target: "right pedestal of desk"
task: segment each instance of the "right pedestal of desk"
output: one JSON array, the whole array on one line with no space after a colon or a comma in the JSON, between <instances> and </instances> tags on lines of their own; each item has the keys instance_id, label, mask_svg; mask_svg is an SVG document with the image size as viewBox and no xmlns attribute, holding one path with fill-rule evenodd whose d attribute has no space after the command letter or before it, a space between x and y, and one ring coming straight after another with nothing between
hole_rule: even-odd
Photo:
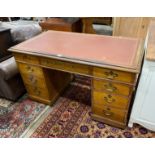
<instances>
[{"instance_id":1,"label":"right pedestal of desk","mask_svg":"<svg viewBox=\"0 0 155 155\"><path fill-rule=\"evenodd\" d=\"M132 104L131 100L135 89L136 78L136 74L128 72L99 68L94 68L93 72L94 76L99 78L94 78L92 81L92 118L99 121L121 128L125 128L127 124L130 111L130 108Z\"/></svg>"}]
</instances>

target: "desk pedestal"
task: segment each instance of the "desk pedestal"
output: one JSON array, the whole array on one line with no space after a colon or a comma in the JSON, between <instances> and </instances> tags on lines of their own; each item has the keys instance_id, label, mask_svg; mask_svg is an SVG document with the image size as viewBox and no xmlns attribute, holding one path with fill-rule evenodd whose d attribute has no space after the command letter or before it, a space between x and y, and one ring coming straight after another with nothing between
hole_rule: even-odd
<instances>
[{"instance_id":1,"label":"desk pedestal","mask_svg":"<svg viewBox=\"0 0 155 155\"><path fill-rule=\"evenodd\" d=\"M18 63L18 66L24 82L26 88L30 98L43 103L51 105L59 96L60 94L65 88L72 79L72 78L71 74L65 72L61 72L56 70L51 70L36 66L35 66L28 64L22 63Z\"/></svg>"}]
</instances>

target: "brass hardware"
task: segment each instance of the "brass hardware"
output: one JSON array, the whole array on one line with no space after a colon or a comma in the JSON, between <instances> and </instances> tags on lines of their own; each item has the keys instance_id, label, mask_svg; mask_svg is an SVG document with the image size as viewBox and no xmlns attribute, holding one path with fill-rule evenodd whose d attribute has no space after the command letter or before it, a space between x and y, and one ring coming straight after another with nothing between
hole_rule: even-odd
<instances>
[{"instance_id":1,"label":"brass hardware","mask_svg":"<svg viewBox=\"0 0 155 155\"><path fill-rule=\"evenodd\" d=\"M107 78L112 79L116 78L117 76L118 78L118 74L112 71L108 71L110 72L104 72L107 77Z\"/></svg>"},{"instance_id":2,"label":"brass hardware","mask_svg":"<svg viewBox=\"0 0 155 155\"><path fill-rule=\"evenodd\" d=\"M107 83L109 84L105 84L104 86L107 91L112 92L116 91L118 89L116 87L111 84L113 83Z\"/></svg>"},{"instance_id":3,"label":"brass hardware","mask_svg":"<svg viewBox=\"0 0 155 155\"><path fill-rule=\"evenodd\" d=\"M26 67L26 68L28 72L33 72L35 70L29 66Z\"/></svg>"},{"instance_id":4,"label":"brass hardware","mask_svg":"<svg viewBox=\"0 0 155 155\"><path fill-rule=\"evenodd\" d=\"M113 96L109 95L105 97L104 96L104 101L108 102L106 103L111 103L115 102L115 99L111 97Z\"/></svg>"},{"instance_id":5,"label":"brass hardware","mask_svg":"<svg viewBox=\"0 0 155 155\"><path fill-rule=\"evenodd\" d=\"M31 74L30 73L29 78L30 82L33 84L37 84L37 81L35 76Z\"/></svg>"},{"instance_id":6,"label":"brass hardware","mask_svg":"<svg viewBox=\"0 0 155 155\"><path fill-rule=\"evenodd\" d=\"M34 88L34 92L36 95L40 95L41 93L40 89L39 91L37 87Z\"/></svg>"},{"instance_id":7,"label":"brass hardware","mask_svg":"<svg viewBox=\"0 0 155 155\"><path fill-rule=\"evenodd\" d=\"M112 116L113 114L114 113L109 110L108 111L104 110L103 109L103 114L106 116Z\"/></svg>"}]
</instances>

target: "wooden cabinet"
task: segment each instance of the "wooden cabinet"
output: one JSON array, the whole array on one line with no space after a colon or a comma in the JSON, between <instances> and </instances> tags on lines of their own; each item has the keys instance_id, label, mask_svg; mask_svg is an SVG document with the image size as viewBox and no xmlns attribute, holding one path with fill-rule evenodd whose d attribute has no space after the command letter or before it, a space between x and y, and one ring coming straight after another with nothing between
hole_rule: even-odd
<instances>
[{"instance_id":1,"label":"wooden cabinet","mask_svg":"<svg viewBox=\"0 0 155 155\"><path fill-rule=\"evenodd\" d=\"M64 18L49 18L45 21L41 21L39 24L44 31L49 30L63 31L74 32L81 32L82 30L82 24L80 19L76 18L68 18L62 17Z\"/></svg>"},{"instance_id":2,"label":"wooden cabinet","mask_svg":"<svg viewBox=\"0 0 155 155\"><path fill-rule=\"evenodd\" d=\"M96 32L94 28L93 29L93 24L107 25L111 25L112 21L112 17L81 17L83 27L82 25L82 32L85 33L90 33L95 34Z\"/></svg>"},{"instance_id":3,"label":"wooden cabinet","mask_svg":"<svg viewBox=\"0 0 155 155\"><path fill-rule=\"evenodd\" d=\"M128 126L131 127L133 126L133 123L137 123L151 130L155 131L155 95L154 91L155 87L155 44L154 46L155 38L155 21L154 21L150 23L150 24L148 36L148 40L146 53L146 57L144 63L142 72L138 87L131 115L130 120Z\"/></svg>"},{"instance_id":4,"label":"wooden cabinet","mask_svg":"<svg viewBox=\"0 0 155 155\"><path fill-rule=\"evenodd\" d=\"M151 18L147 17L115 17L117 18L113 18L113 35L116 36L121 36L132 37L136 37L145 39L149 23Z\"/></svg>"},{"instance_id":5,"label":"wooden cabinet","mask_svg":"<svg viewBox=\"0 0 155 155\"><path fill-rule=\"evenodd\" d=\"M133 123L136 123L141 125L151 130L155 131L155 103L154 105L155 99L155 95L154 91L155 85L155 62L150 62L146 60L144 63L144 67L143 68L141 77L137 91L136 97L134 103L130 119L128 126L131 127L133 126Z\"/></svg>"}]
</instances>

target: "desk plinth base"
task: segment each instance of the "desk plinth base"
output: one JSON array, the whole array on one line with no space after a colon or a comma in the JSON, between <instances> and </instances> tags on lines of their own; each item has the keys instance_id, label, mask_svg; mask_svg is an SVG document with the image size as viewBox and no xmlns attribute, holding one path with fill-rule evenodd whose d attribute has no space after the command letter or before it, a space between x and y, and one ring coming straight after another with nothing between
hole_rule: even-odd
<instances>
[{"instance_id":1,"label":"desk plinth base","mask_svg":"<svg viewBox=\"0 0 155 155\"><path fill-rule=\"evenodd\" d=\"M106 124L110 124L108 125L116 127L123 129L125 129L126 125L126 123L114 121L114 120L109 119L93 114L92 115L92 119L96 120L97 121L102 122Z\"/></svg>"},{"instance_id":2,"label":"desk plinth base","mask_svg":"<svg viewBox=\"0 0 155 155\"><path fill-rule=\"evenodd\" d=\"M50 105L54 102L51 100L49 100L37 97L32 95L28 95L30 99L31 99L38 102Z\"/></svg>"}]
</instances>

